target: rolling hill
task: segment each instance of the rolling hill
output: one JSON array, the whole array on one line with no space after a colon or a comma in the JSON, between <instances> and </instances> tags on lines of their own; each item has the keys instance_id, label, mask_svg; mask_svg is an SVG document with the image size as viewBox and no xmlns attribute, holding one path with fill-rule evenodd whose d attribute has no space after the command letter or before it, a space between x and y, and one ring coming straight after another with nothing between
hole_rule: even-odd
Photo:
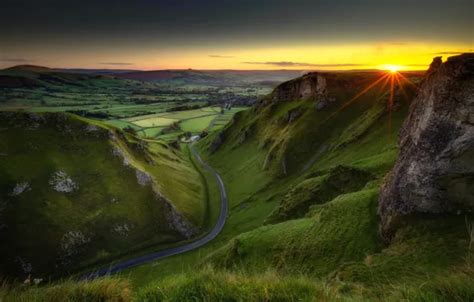
<instances>
[{"instance_id":1,"label":"rolling hill","mask_svg":"<svg viewBox=\"0 0 474 302\"><path fill-rule=\"evenodd\" d=\"M146 81L176 85L192 85L225 86L248 86L249 84L267 86L274 86L282 82L300 75L303 72L296 70L271 70L267 71L253 70L198 70L189 69L185 70L167 70L145 71L139 71L117 74L116 76L120 78L134 80Z\"/></svg>"},{"instance_id":2,"label":"rolling hill","mask_svg":"<svg viewBox=\"0 0 474 302\"><path fill-rule=\"evenodd\" d=\"M77 88L99 88L105 85L116 85L117 87L127 85L127 81L120 80L110 75L106 75L91 73L82 73L66 72L63 70L52 69L47 67L30 65L20 65L0 70L0 88L37 88L60 89L67 89L68 87Z\"/></svg>"}]
</instances>

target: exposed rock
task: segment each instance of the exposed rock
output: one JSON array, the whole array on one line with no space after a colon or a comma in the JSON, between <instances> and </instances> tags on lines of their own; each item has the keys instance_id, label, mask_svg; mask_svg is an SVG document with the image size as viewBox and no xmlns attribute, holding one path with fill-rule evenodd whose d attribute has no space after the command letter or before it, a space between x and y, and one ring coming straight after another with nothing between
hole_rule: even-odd
<instances>
[{"instance_id":1,"label":"exposed rock","mask_svg":"<svg viewBox=\"0 0 474 302\"><path fill-rule=\"evenodd\" d=\"M316 107L317 111L320 111L327 107L330 103L335 102L336 99L333 97L321 96L318 100L317 98Z\"/></svg>"},{"instance_id":2,"label":"exposed rock","mask_svg":"<svg viewBox=\"0 0 474 302\"><path fill-rule=\"evenodd\" d=\"M112 151L113 155L118 157L122 159L123 165L128 167L129 165L130 167L130 163L129 161L123 152L120 148L114 145L112 148Z\"/></svg>"},{"instance_id":3,"label":"exposed rock","mask_svg":"<svg viewBox=\"0 0 474 302\"><path fill-rule=\"evenodd\" d=\"M151 184L152 180L151 176L147 173L143 171L136 169L135 172L136 172L136 176L138 184L145 186Z\"/></svg>"},{"instance_id":4,"label":"exposed rock","mask_svg":"<svg viewBox=\"0 0 474 302\"><path fill-rule=\"evenodd\" d=\"M182 235L187 239L192 237L199 233L198 229L184 218L167 199L162 196L158 194L158 197L163 200L166 207L167 213L166 218L167 216L168 222L170 227L178 232Z\"/></svg>"},{"instance_id":5,"label":"exposed rock","mask_svg":"<svg viewBox=\"0 0 474 302\"><path fill-rule=\"evenodd\" d=\"M226 132L223 131L219 132L212 142L209 148L209 149L211 153L215 153L220 147L224 142L225 138L225 133Z\"/></svg>"},{"instance_id":6,"label":"exposed rock","mask_svg":"<svg viewBox=\"0 0 474 302\"><path fill-rule=\"evenodd\" d=\"M134 227L134 225L126 222L122 223L117 223L112 226L112 232L118 235L125 237L127 237Z\"/></svg>"},{"instance_id":7,"label":"exposed rock","mask_svg":"<svg viewBox=\"0 0 474 302\"><path fill-rule=\"evenodd\" d=\"M10 196L17 196L21 194L30 190L31 188L29 183L27 182L22 182L17 184L16 184L14 188L10 194Z\"/></svg>"},{"instance_id":8,"label":"exposed rock","mask_svg":"<svg viewBox=\"0 0 474 302\"><path fill-rule=\"evenodd\" d=\"M406 215L417 213L438 213L449 212L460 213L474 210L474 53L449 58L443 65L440 58L435 58L417 96L411 105L409 115L400 131L399 143L400 154L395 166L387 178L380 195L379 212L381 219L381 230L386 239L390 238L398 222Z\"/></svg>"},{"instance_id":9,"label":"exposed rock","mask_svg":"<svg viewBox=\"0 0 474 302\"><path fill-rule=\"evenodd\" d=\"M300 78L282 83L273 91L271 97L273 101L291 101L299 99L311 99L327 95L327 82L325 77L318 73L313 72L307 74Z\"/></svg>"},{"instance_id":10,"label":"exposed rock","mask_svg":"<svg viewBox=\"0 0 474 302\"><path fill-rule=\"evenodd\" d=\"M91 241L91 238L86 237L81 231L70 231L66 233L65 233L62 238L60 244L61 250L63 254L62 256L63 258L67 258L75 255L79 253L79 249Z\"/></svg>"},{"instance_id":11,"label":"exposed rock","mask_svg":"<svg viewBox=\"0 0 474 302\"><path fill-rule=\"evenodd\" d=\"M246 127L242 130L238 141L238 145L242 144L243 143L251 136L254 131L254 126L253 124L251 125Z\"/></svg>"},{"instance_id":12,"label":"exposed rock","mask_svg":"<svg viewBox=\"0 0 474 302\"><path fill-rule=\"evenodd\" d=\"M300 117L303 115L304 111L302 108L294 108L290 110L289 110L283 117L281 121L284 124L290 124L294 122Z\"/></svg>"},{"instance_id":13,"label":"exposed rock","mask_svg":"<svg viewBox=\"0 0 474 302\"><path fill-rule=\"evenodd\" d=\"M88 132L95 132L99 130L99 129L96 125L90 124L89 124L85 127L85 131Z\"/></svg>"},{"instance_id":14,"label":"exposed rock","mask_svg":"<svg viewBox=\"0 0 474 302\"><path fill-rule=\"evenodd\" d=\"M79 186L63 171L59 171L54 173L49 182L49 183L53 188L55 191L64 193L68 193L72 192L77 189L78 189Z\"/></svg>"}]
</instances>

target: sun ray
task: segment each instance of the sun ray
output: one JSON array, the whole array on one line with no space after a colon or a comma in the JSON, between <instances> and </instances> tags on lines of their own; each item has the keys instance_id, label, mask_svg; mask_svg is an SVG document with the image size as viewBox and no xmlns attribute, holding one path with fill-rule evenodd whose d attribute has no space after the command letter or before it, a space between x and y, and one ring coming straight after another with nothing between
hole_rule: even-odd
<instances>
[{"instance_id":1,"label":"sun ray","mask_svg":"<svg viewBox=\"0 0 474 302\"><path fill-rule=\"evenodd\" d=\"M417 90L419 89L417 85L416 85L412 82L406 77L403 74L399 73L400 78L408 84L413 87Z\"/></svg>"},{"instance_id":2,"label":"sun ray","mask_svg":"<svg viewBox=\"0 0 474 302\"><path fill-rule=\"evenodd\" d=\"M385 74L370 84L348 101L342 105L339 109L328 116L323 122L324 123L325 123L338 113L344 110L359 98L362 96L375 86L381 82L381 81L386 80L390 77L390 73L385 73ZM382 88L386 86L387 80L384 84L383 82L383 86Z\"/></svg>"},{"instance_id":3,"label":"sun ray","mask_svg":"<svg viewBox=\"0 0 474 302\"><path fill-rule=\"evenodd\" d=\"M388 123L389 139L391 138L392 118L393 105L394 93L395 78L398 76L398 73L392 73L390 77L390 89L388 102L387 106L388 112Z\"/></svg>"},{"instance_id":4,"label":"sun ray","mask_svg":"<svg viewBox=\"0 0 474 302\"><path fill-rule=\"evenodd\" d=\"M339 111L343 110L353 103L356 100L365 94L371 89L383 80L389 77L390 75L391 74L386 74L374 82L370 84L366 87L360 92L354 96L354 97L344 104L343 104L339 110Z\"/></svg>"},{"instance_id":5,"label":"sun ray","mask_svg":"<svg viewBox=\"0 0 474 302\"><path fill-rule=\"evenodd\" d=\"M409 97L404 87L402 82L401 81L401 77L399 76L395 78L395 79L400 90L404 97L405 102L408 102L408 99Z\"/></svg>"}]
</instances>

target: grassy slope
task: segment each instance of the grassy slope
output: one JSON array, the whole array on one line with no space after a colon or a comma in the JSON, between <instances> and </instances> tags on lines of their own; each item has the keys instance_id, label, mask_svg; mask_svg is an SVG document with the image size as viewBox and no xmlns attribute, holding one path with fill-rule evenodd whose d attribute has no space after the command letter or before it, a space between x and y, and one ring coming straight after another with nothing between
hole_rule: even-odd
<instances>
[{"instance_id":1,"label":"grassy slope","mask_svg":"<svg viewBox=\"0 0 474 302\"><path fill-rule=\"evenodd\" d=\"M230 125L224 131L224 143L216 153L207 153L207 159L222 175L229 195L230 213L222 234L205 248L137 268L125 273L139 289L137 300L176 301L242 300L253 301L271 300L346 301L468 301L474 298L472 259L464 217L456 216L434 217L415 217L400 229L392 243L388 246L378 238L378 218L376 214L378 188L384 176L391 168L397 156L396 140L398 130L407 113L407 104L397 95L397 110L390 116L384 109L387 93L369 93L341 112L339 108L371 79L364 79L356 86L344 91L336 91L337 101L323 111L315 111L313 101L297 101L266 105L237 114ZM370 175L365 184L358 184L334 197L333 193L325 195L327 199L315 198L313 203L300 208L299 213L285 216L275 224L267 218L288 198L293 197L298 206L299 195L311 200L311 193L341 165L366 173ZM287 112L302 108L303 114L292 124L285 123ZM201 152L207 152L219 133L213 133L200 144ZM354 176L343 172L342 178L337 178L336 188ZM286 166L286 176L282 167L283 161ZM210 197L215 189L209 187ZM283 212L293 207L282 207Z\"/></svg>"},{"instance_id":2,"label":"grassy slope","mask_svg":"<svg viewBox=\"0 0 474 302\"><path fill-rule=\"evenodd\" d=\"M129 161L151 173L163 195L172 201L176 200L176 206L191 221L198 225L202 224L203 216L202 186L197 173L186 155L165 145L149 143L147 153L156 164L146 164L143 154L132 149L133 145L118 138L110 142L110 133L99 124L96 130L88 132L86 126L91 125L80 118L63 115L38 115L46 120L36 127L34 122L20 114L10 114L1 118L0 147L2 154L0 161L0 174L2 209L2 222L6 227L2 229L2 245L9 248L2 248L2 273L9 275L25 276L20 263L31 263L33 276L44 276L49 273L60 274L99 261L103 261L132 250L159 244L166 244L183 238L170 228L161 202L157 200L151 187L138 185L134 169L124 166L122 157L113 155L113 145L119 144ZM55 192L48 183L54 173L60 170L66 172L80 187L71 193ZM89 242L82 246L78 244L70 257L62 257L61 243L66 233L79 230ZM20 182L28 182L30 189L17 196L11 196L12 189ZM129 231L117 230L125 224L129 227Z\"/></svg>"},{"instance_id":3,"label":"grassy slope","mask_svg":"<svg viewBox=\"0 0 474 302\"><path fill-rule=\"evenodd\" d=\"M195 263L240 233L252 230L264 224L268 216L278 205L283 196L296 184L304 180L306 176L297 174L278 179L271 171L263 169L267 151L262 146L261 134L253 133L241 144L242 129L248 129L251 124L258 123L257 127L262 127L262 131L269 131L273 122L285 114L287 110L300 106L308 109L306 120L301 118L302 123L313 125L313 118L310 114L320 114L313 111L314 103L301 101L297 102L279 104L270 115L267 111L256 113L250 110L237 114L229 127L230 131L227 140L219 151L207 158L211 163L221 174L224 179L230 203L230 212L228 220L221 235L213 242L199 251L161 261L157 264L161 269L157 273L154 265L145 266L133 269L130 273L134 283L140 286L154 279L161 278L167 274L175 273L176 264L179 264L179 271L186 271L193 268ZM393 126L392 133L388 133L385 121L381 121L382 127L374 126L371 131L349 147L339 150L328 152L318 159L317 170L325 171L332 166L340 164L353 164L358 167L367 167L368 171L380 177L390 168L396 157L395 134L406 113L406 106L393 115ZM199 145L203 154L207 154L208 147L218 133L213 133ZM352 122L359 117L354 114L353 119L346 122L346 127L350 127ZM318 173L322 172L308 170L305 174ZM339 104L343 103L346 99L341 99ZM331 109L336 110L339 106ZM370 165L365 162L369 161ZM212 178L209 183L213 182Z\"/></svg>"},{"instance_id":4,"label":"grassy slope","mask_svg":"<svg viewBox=\"0 0 474 302\"><path fill-rule=\"evenodd\" d=\"M369 93L343 111L337 109L352 96L346 91L339 91L339 99L333 108L317 112L312 102L302 101L267 105L260 110L254 109L238 114L225 132L224 144L216 153L208 156L208 161L222 173L231 204L229 218L222 235L208 248L200 252L163 261L158 265L166 267L162 274L171 274L168 281L160 281L161 276L147 288L147 295L158 297L164 292L173 295L185 295L186 291L170 285L174 282L201 285L187 297L213 294L211 286L233 287L225 281L228 270L253 277L270 268L285 276L298 275L303 271L309 279L330 280L331 287L336 293L330 300L344 291L352 301L361 295L365 298L395 300L407 297L416 300L432 299L445 300L451 298L461 300L474 295L474 290L468 281L473 273L465 257L470 254L468 238L463 217L444 217L441 228L435 218L414 217L412 224L401 229L397 240L387 247L378 236L378 219L376 215L378 188L385 174L390 170L397 156L396 140L398 130L407 112L407 101L397 94L397 110L390 115L383 109L389 94L377 92ZM277 224L262 226L268 216L295 185L319 177L327 177L332 168L343 165L364 171L372 176L363 188L314 205L301 218ZM187 259L178 271L186 272L193 269L193 259L200 260L201 265L210 264L218 269L209 277L186 277L166 268L168 263L177 263L180 259ZM287 112L296 108L304 108L304 113L294 124L288 125L281 122ZM218 134L214 133L200 145L205 152ZM282 177L281 158L286 158L288 175ZM140 286L152 278L141 278L132 272L132 276ZM273 146L276 155L265 165ZM433 278L428 284L422 274L429 274ZM426 291L419 289L420 284L426 284ZM319 152L321 145L325 145L325 151ZM154 290L158 285L162 293ZM307 170L307 163L313 163ZM222 246L214 252L214 248Z\"/></svg>"}]
</instances>

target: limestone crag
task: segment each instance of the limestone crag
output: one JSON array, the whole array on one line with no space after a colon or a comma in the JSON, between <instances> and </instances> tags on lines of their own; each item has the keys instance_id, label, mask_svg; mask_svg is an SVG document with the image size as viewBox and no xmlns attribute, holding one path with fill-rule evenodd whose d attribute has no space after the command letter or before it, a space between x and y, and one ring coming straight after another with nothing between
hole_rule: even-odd
<instances>
[{"instance_id":1,"label":"limestone crag","mask_svg":"<svg viewBox=\"0 0 474 302\"><path fill-rule=\"evenodd\" d=\"M448 212L461 213L474 210L474 53L449 58L446 63L442 63L441 58L435 58L428 71L417 96L411 105L409 114L399 134L400 155L381 190L379 208L382 235L389 239L401 218L414 213L444 213Z\"/></svg>"}]
</instances>

